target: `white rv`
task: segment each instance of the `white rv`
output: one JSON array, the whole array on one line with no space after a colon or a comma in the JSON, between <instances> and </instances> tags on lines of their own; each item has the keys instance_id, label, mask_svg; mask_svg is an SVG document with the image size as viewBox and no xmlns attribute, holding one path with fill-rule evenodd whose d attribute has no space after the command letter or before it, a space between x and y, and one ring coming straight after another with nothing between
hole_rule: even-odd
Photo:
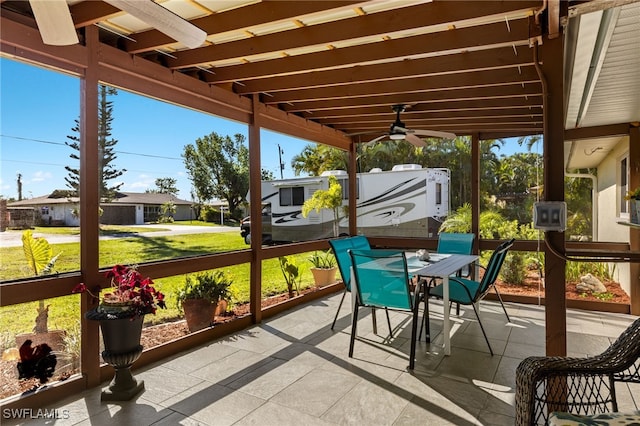
<instances>
[{"instance_id":1,"label":"white rv","mask_svg":"<svg viewBox=\"0 0 640 426\"><path fill-rule=\"evenodd\" d=\"M438 168L424 168L415 164L395 165L391 171L374 169L367 173L357 173L357 204L356 208L358 233L368 236L430 237L436 235L442 220L448 215L450 210L449 191L450 174L448 169ZM333 211L324 209L317 213L313 210L305 219L301 212L303 203L312 196L315 191L328 189L328 176L332 175L337 178L343 189L343 198L348 204L348 177L346 171L328 171L317 177L304 177L262 182L263 226L263 242L292 242L333 237ZM250 221L244 220L241 226L241 235L250 243ZM348 219L342 212L339 225L341 234L348 234Z\"/></svg>"}]
</instances>

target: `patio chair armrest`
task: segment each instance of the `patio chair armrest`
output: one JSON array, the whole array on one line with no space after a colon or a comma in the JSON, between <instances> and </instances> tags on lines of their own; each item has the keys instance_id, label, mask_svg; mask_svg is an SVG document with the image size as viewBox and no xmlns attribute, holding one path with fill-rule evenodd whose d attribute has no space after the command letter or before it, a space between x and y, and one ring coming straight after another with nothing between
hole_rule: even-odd
<instances>
[{"instance_id":1,"label":"patio chair armrest","mask_svg":"<svg viewBox=\"0 0 640 426\"><path fill-rule=\"evenodd\" d=\"M562 411L580 414L591 414L595 412L614 411L617 407L615 397L615 391L612 392L614 368L606 357L602 355L586 358L560 357L528 357L519 364L516 371L516 424L523 425L546 423L549 414L554 411Z\"/></svg>"}]
</instances>

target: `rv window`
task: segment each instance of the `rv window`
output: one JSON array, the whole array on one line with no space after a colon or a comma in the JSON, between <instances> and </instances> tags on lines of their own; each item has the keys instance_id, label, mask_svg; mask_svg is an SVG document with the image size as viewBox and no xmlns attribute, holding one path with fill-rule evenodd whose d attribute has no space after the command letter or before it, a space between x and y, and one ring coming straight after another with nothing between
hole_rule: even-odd
<instances>
[{"instance_id":1,"label":"rv window","mask_svg":"<svg viewBox=\"0 0 640 426\"><path fill-rule=\"evenodd\" d=\"M280 188L279 190L280 206L300 206L304 204L304 187L298 187Z\"/></svg>"},{"instance_id":2,"label":"rv window","mask_svg":"<svg viewBox=\"0 0 640 426\"><path fill-rule=\"evenodd\" d=\"M435 197L435 201L437 205L443 204L442 203L442 184L440 183L436 183Z\"/></svg>"},{"instance_id":3,"label":"rv window","mask_svg":"<svg viewBox=\"0 0 640 426\"><path fill-rule=\"evenodd\" d=\"M348 179L339 179L338 181L342 188L342 196L343 200L348 200L349 196ZM356 181L356 199L359 199L359 178L357 178Z\"/></svg>"}]
</instances>

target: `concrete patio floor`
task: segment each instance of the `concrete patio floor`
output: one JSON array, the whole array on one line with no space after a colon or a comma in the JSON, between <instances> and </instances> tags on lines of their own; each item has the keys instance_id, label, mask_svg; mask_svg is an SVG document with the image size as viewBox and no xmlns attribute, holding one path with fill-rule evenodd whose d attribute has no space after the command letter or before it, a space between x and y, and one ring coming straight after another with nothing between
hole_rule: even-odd
<instances>
[{"instance_id":1,"label":"concrete patio floor","mask_svg":"<svg viewBox=\"0 0 640 426\"><path fill-rule=\"evenodd\" d=\"M403 313L391 313L394 339L390 339L383 313L378 314L378 335L373 334L370 314L363 315L359 323L353 359L348 358L350 323L348 296L334 331L329 329L340 298L338 293L300 307L248 329L135 372L136 377L145 381L146 390L132 401L121 403L100 403L100 387L73 396L54 407L60 420L33 419L24 424L135 425L406 425L512 425L514 421L515 368L527 356L544 354L544 308L530 305L506 304L512 321L509 325L498 303L481 302L482 315L495 355L490 355L472 310L462 307L461 318L453 317L452 354L448 358L442 354L442 303L430 300L432 343L418 342L416 367L413 373L407 372L411 318ZM601 353L635 318L628 315L569 310L567 323L569 356L586 356ZM624 385L617 387L620 410L638 410L640 406L640 385Z\"/></svg>"}]
</instances>

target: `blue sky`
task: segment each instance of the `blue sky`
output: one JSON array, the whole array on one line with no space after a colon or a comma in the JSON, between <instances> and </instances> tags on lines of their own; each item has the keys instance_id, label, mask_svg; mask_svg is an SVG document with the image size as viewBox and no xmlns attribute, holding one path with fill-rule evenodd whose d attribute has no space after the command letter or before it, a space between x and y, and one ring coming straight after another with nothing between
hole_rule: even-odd
<instances>
[{"instance_id":1,"label":"blue sky","mask_svg":"<svg viewBox=\"0 0 640 426\"><path fill-rule=\"evenodd\" d=\"M17 173L22 174L23 198L29 198L49 194L55 189L67 189L64 179L68 174L64 166L77 166L77 162L68 156L74 151L64 144L79 114L79 79L74 77L6 59L0 57L0 193L4 198L17 197ZM112 98L113 106L112 137L119 141L115 147L117 157L113 164L119 169L128 171L117 180L125 182L121 190L129 192L140 192L155 188L155 178L172 177L178 180L179 198L190 199L191 184L186 174L181 156L184 146L212 132L224 135L243 134L248 140L248 129L246 125L144 97L121 90ZM261 131L262 166L279 177L277 144L283 148L284 177L294 177L289 162L298 153L310 142L267 131Z\"/></svg>"},{"instance_id":2,"label":"blue sky","mask_svg":"<svg viewBox=\"0 0 640 426\"><path fill-rule=\"evenodd\" d=\"M68 174L64 166L77 167L78 162L68 157L74 150L64 144L79 114L79 78L25 64L0 57L0 194L5 198L18 198L17 175L21 174L23 199L46 195L57 189L67 189L64 179ZM165 177L176 178L180 198L190 200L191 184L186 174L181 156L185 145L213 132L223 135L243 134L248 140L247 125L201 113L120 90L117 95L111 98L114 107L112 129L112 135L118 142L115 148L117 156L113 163L117 169L128 170L118 181L124 183L121 190L127 192L140 192L155 188L155 179ZM280 175L278 165L278 144L283 148L284 178L294 177L290 164L292 158L310 142L263 130L261 136L262 167L272 171L277 179ZM515 150L523 150L513 143L497 152L508 156Z\"/></svg>"}]
</instances>

